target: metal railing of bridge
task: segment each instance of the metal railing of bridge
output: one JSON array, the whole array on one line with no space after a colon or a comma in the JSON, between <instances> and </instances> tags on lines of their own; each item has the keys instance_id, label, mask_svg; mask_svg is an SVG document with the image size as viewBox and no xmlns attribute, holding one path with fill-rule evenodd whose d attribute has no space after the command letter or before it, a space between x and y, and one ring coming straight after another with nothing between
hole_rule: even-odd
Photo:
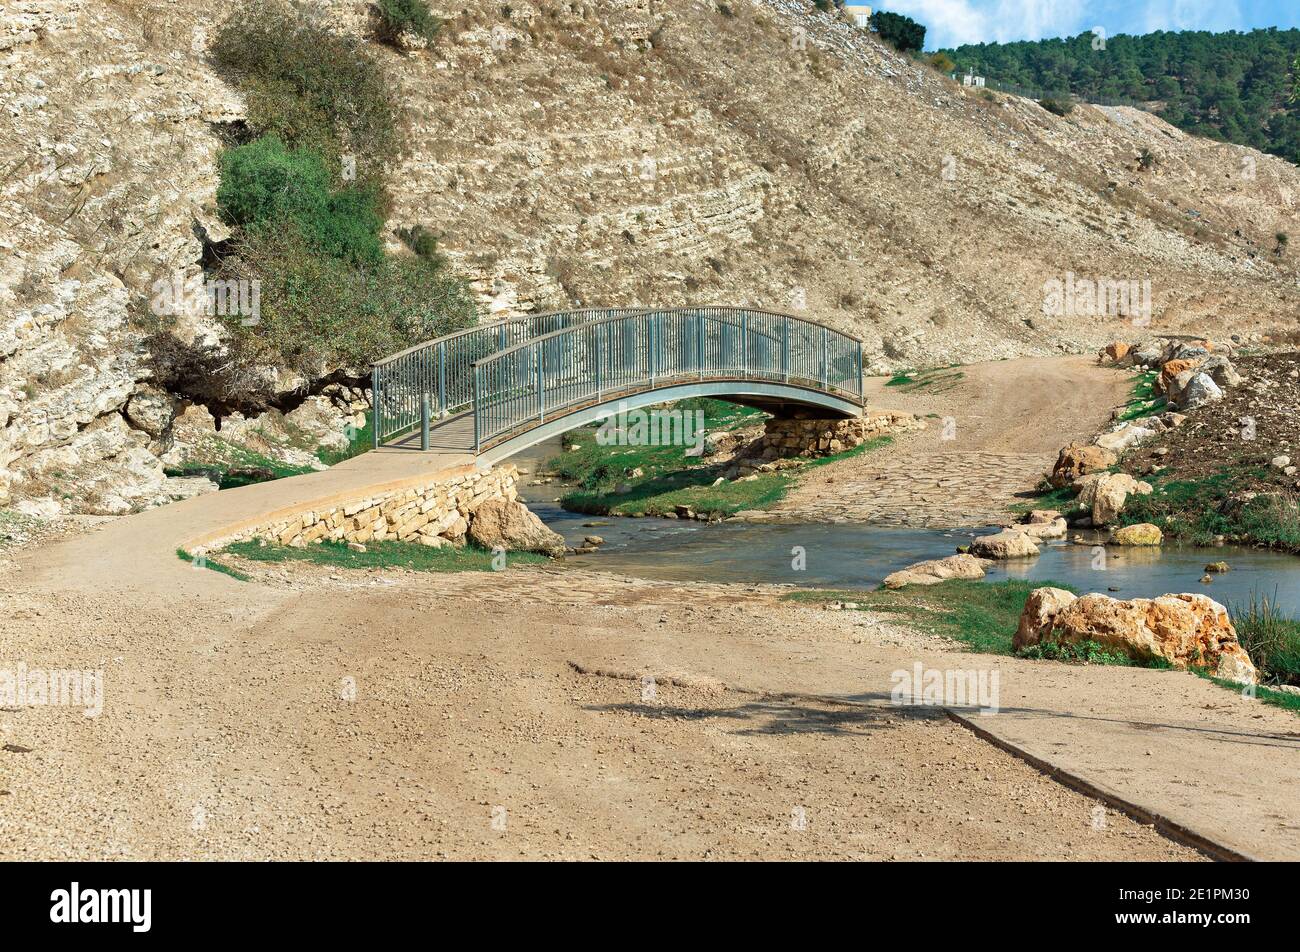
<instances>
[{"instance_id":1,"label":"metal railing of bridge","mask_svg":"<svg viewBox=\"0 0 1300 952\"><path fill-rule=\"evenodd\" d=\"M372 364L373 445L377 447L387 439L417 427L425 415L443 416L468 409L473 401L473 363L485 357L531 339L584 322L642 312L643 308L590 308L521 316L477 326L414 346Z\"/></svg>"},{"instance_id":2,"label":"metal railing of bridge","mask_svg":"<svg viewBox=\"0 0 1300 952\"><path fill-rule=\"evenodd\" d=\"M695 307L660 309L630 309L625 313L586 320L511 346L473 362L474 450L543 422L561 410L598 403L623 395L680 383L715 380L773 381L846 397L860 403L863 396L861 341L826 326L792 315L739 307Z\"/></svg>"}]
</instances>

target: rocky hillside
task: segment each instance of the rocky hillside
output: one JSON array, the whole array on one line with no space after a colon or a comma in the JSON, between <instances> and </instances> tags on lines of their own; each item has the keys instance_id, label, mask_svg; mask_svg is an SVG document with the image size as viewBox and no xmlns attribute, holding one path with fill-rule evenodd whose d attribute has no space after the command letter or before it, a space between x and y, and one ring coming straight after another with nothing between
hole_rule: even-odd
<instances>
[{"instance_id":1,"label":"rocky hillside","mask_svg":"<svg viewBox=\"0 0 1300 952\"><path fill-rule=\"evenodd\" d=\"M1273 157L1190 137L1140 111L1081 107L1061 118L1026 100L964 90L840 20L795 0L628 0L550 5L469 1L440 11L449 21L431 47L406 52L371 44L400 91L409 145L395 161L393 226L423 225L444 233L442 247L474 283L487 315L581 303L745 303L801 311L863 336L875 369L1091 348L1116 335L1117 318L1043 315L1044 283L1073 275L1151 282L1152 331L1251 335L1294 324L1300 311L1295 254L1277 235L1300 235L1300 169ZM224 237L215 213L215 158L245 104L213 71L205 51L225 8L190 0L0 0L0 236L0 503L116 513L206 487L164 478L162 456L177 466L221 432L252 434L277 458L334 439L363 396L331 380L275 379L272 404L242 405L238 392L215 397L202 386L205 369L222 359L220 320L192 313L162 325L148 308L157 280L201 273L206 243ZM340 31L368 34L368 10L361 1L299 4Z\"/></svg>"}]
</instances>

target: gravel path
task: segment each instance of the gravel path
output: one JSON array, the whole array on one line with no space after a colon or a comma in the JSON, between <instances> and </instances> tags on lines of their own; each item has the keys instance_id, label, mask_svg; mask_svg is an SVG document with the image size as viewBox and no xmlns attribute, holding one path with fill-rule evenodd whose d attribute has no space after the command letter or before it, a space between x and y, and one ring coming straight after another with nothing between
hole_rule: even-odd
<instances>
[{"instance_id":1,"label":"gravel path","mask_svg":"<svg viewBox=\"0 0 1300 952\"><path fill-rule=\"evenodd\" d=\"M869 381L868 404L929 416L927 430L905 435L885 452L869 453L813 470L775 511L783 517L811 521L851 520L893 525L957 527L983 525L1004 520L1008 506L1020 500L1052 466L1061 447L1072 440L1090 438L1110 416L1110 409L1128 399L1130 373L1099 369L1091 358L1036 358L962 366L960 380L933 388L885 387L883 378Z\"/></svg>"}]
</instances>

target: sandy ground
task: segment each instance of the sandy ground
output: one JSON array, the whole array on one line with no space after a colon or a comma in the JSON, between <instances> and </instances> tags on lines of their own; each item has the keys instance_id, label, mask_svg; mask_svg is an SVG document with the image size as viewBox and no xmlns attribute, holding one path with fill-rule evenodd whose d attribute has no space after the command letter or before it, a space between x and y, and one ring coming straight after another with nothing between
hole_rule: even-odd
<instances>
[{"instance_id":1,"label":"sandy ground","mask_svg":"<svg viewBox=\"0 0 1300 952\"><path fill-rule=\"evenodd\" d=\"M53 707L5 711L2 841L6 858L1088 858L1178 859L1195 855L1152 831L1073 793L930 709L895 708L881 699L790 695L780 669L845 664L825 657L826 641L845 648L873 633L840 616L731 595L665 587L641 588L623 605L618 580L566 578L566 584L608 590L611 604L571 606L528 602L532 572L489 580L515 600L467 605L454 579L405 575L364 584L326 579L263 588L270 598L231 581L228 601L45 597L37 615L31 597L8 595L4 657L22 644L30 666L103 667L107 702L100 718ZM769 641L753 633L769 627L782 633ZM709 670L750 681L731 685ZM650 697L641 674L656 675Z\"/></svg>"},{"instance_id":2,"label":"sandy ground","mask_svg":"<svg viewBox=\"0 0 1300 952\"><path fill-rule=\"evenodd\" d=\"M308 492L307 499L427 464L378 453L323 474L204 497L98 527L72 539L17 551L0 570L0 659L7 665L104 671L104 713L92 718L73 708L20 706L0 711L0 855L6 858L538 858L1199 859L1201 855L1059 784L932 709L890 703L891 674L919 663L940 668L999 669L1002 711L979 724L1129 800L1139 800L1255 855L1295 857L1300 808L1288 795L1300 735L1295 718L1178 672L1079 668L962 653L950 643L859 615L780 603L778 590L752 586L662 584L599 573L527 568L462 576L272 568L246 584L182 562L173 554L179 540Z\"/></svg>"}]
</instances>

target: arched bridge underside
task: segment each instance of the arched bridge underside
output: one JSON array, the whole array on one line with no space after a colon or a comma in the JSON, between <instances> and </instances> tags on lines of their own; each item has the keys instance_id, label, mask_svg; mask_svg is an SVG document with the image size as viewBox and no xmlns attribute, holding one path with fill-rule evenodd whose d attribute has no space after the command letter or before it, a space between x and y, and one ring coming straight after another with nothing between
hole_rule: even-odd
<instances>
[{"instance_id":1,"label":"arched bridge underside","mask_svg":"<svg viewBox=\"0 0 1300 952\"><path fill-rule=\"evenodd\" d=\"M861 341L798 316L740 307L590 309L525 316L476 327L419 345L373 365L374 445L473 454L492 464L574 427L653 404L705 396L723 398L784 416L854 416L862 409Z\"/></svg>"}]
</instances>

